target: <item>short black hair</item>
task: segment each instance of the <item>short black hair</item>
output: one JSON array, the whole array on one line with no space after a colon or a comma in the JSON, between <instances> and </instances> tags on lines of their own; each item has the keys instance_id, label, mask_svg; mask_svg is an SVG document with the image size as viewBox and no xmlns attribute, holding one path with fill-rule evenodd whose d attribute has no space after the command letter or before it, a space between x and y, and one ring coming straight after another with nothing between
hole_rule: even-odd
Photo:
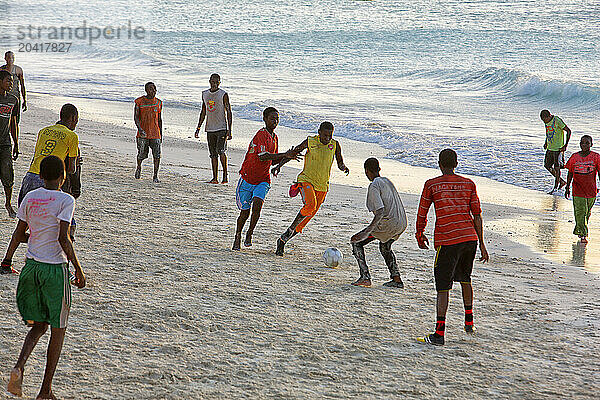
<instances>
[{"instance_id":1,"label":"short black hair","mask_svg":"<svg viewBox=\"0 0 600 400\"><path fill-rule=\"evenodd\" d=\"M210 77L209 79L216 78L220 81L221 79L219 74L215 73L213 73Z\"/></svg>"},{"instance_id":2,"label":"short black hair","mask_svg":"<svg viewBox=\"0 0 600 400\"><path fill-rule=\"evenodd\" d=\"M11 76L11 73L5 70L0 70L0 81L2 81L8 77Z\"/></svg>"},{"instance_id":3,"label":"short black hair","mask_svg":"<svg viewBox=\"0 0 600 400\"><path fill-rule=\"evenodd\" d=\"M263 112L263 119L266 119L271 113L276 112L278 113L278 110L273 107L267 107Z\"/></svg>"},{"instance_id":4,"label":"short black hair","mask_svg":"<svg viewBox=\"0 0 600 400\"><path fill-rule=\"evenodd\" d=\"M72 104L68 103L62 106L60 113L60 120L64 122L65 122L71 118L71 117L76 116L78 115L78 111L76 107Z\"/></svg>"},{"instance_id":5,"label":"short black hair","mask_svg":"<svg viewBox=\"0 0 600 400\"><path fill-rule=\"evenodd\" d=\"M583 135L580 140L584 139L585 138L589 139L591 144L592 142L593 144L593 138L589 135L585 134L587 135Z\"/></svg>"},{"instance_id":6,"label":"short black hair","mask_svg":"<svg viewBox=\"0 0 600 400\"><path fill-rule=\"evenodd\" d=\"M371 157L371 158L366 159L364 163L364 168L369 171L372 172L376 173L380 172L380 168L379 161L375 158Z\"/></svg>"},{"instance_id":7,"label":"short black hair","mask_svg":"<svg viewBox=\"0 0 600 400\"><path fill-rule=\"evenodd\" d=\"M156 85L153 82L149 81L151 82L147 82L144 87L145 89L146 91L149 85L153 85L156 89Z\"/></svg>"},{"instance_id":8,"label":"short black hair","mask_svg":"<svg viewBox=\"0 0 600 400\"><path fill-rule=\"evenodd\" d=\"M14 55L13 51L9 51L11 50L7 51L6 51L4 56L6 57L7 56L10 54L13 54Z\"/></svg>"},{"instance_id":9,"label":"short black hair","mask_svg":"<svg viewBox=\"0 0 600 400\"><path fill-rule=\"evenodd\" d=\"M439 164L441 167L448 168L456 168L457 164L457 154L454 150L450 149L443 149L439 154Z\"/></svg>"},{"instance_id":10,"label":"short black hair","mask_svg":"<svg viewBox=\"0 0 600 400\"><path fill-rule=\"evenodd\" d=\"M49 155L43 159L40 164L40 177L44 180L55 180L61 177L64 177L65 167L63 160L58 157L53 155Z\"/></svg>"},{"instance_id":11,"label":"short black hair","mask_svg":"<svg viewBox=\"0 0 600 400\"><path fill-rule=\"evenodd\" d=\"M551 113L549 112L550 111L545 109L540 112L540 118L546 118L551 116Z\"/></svg>"},{"instance_id":12,"label":"short black hair","mask_svg":"<svg viewBox=\"0 0 600 400\"><path fill-rule=\"evenodd\" d=\"M332 123L328 121L325 121L321 123L319 127L319 131L324 130L334 130L334 127Z\"/></svg>"}]
</instances>

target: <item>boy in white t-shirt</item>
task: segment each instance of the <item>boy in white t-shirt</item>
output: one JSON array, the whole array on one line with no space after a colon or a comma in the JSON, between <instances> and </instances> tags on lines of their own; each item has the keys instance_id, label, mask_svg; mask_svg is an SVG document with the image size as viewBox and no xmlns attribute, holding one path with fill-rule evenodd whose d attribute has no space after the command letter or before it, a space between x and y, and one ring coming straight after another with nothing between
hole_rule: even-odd
<instances>
[{"instance_id":1,"label":"boy in white t-shirt","mask_svg":"<svg viewBox=\"0 0 600 400\"><path fill-rule=\"evenodd\" d=\"M403 288L404 284L401 279L395 256L392 250L392 244L403 233L407 226L406 214L400 197L392 182L388 179L380 176L380 167L377 158L369 158L364 162L365 174L371 182L368 189L366 205L369 211L375 213L372 222L364 229L352 236L351 241L354 255L359 265L360 277L353 285L367 287L371 287L371 278L365 258L364 246L374 240L379 240L379 248L389 270L391 280L383 285L387 287Z\"/></svg>"},{"instance_id":2,"label":"boy in white t-shirt","mask_svg":"<svg viewBox=\"0 0 600 400\"><path fill-rule=\"evenodd\" d=\"M10 375L8 391L17 396L22 396L22 385L24 365L39 340L51 325L51 336L48 348L46 368L41 388L36 399L55 399L51 387L54 374L60 355L64 338L71 301L69 279L68 260L74 265L75 273L73 284L80 288L85 287L85 277L75 253L69 234L70 223L74 214L75 199L70 195L59 190L65 178L65 169L64 162L56 156L48 156L40 162L40 176L44 181L44 186L27 193L20 205L17 215L19 220L2 264L3 268L11 268L13 255L21 242L28 242L25 265L20 274L17 290L17 305L22 318L31 329L27 335L17 362ZM25 232L29 227L30 235Z\"/></svg>"}]
</instances>

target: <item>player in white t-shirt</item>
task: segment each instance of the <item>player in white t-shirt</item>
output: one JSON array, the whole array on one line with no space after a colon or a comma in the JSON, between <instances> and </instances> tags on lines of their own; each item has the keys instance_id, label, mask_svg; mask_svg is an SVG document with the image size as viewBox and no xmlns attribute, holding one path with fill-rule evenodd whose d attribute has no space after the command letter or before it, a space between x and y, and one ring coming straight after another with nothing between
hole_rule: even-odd
<instances>
[{"instance_id":1,"label":"player in white t-shirt","mask_svg":"<svg viewBox=\"0 0 600 400\"><path fill-rule=\"evenodd\" d=\"M400 288L404 287L398 268L396 259L392 249L392 244L403 233L407 226L407 220L404 208L398 193L393 184L389 179L380 176L380 167L377 158L369 158L364 162L365 174L371 182L368 189L366 205L369 211L375 213L372 222L364 229L352 236L351 241L354 255L359 265L360 277L353 285L367 287L371 287L371 278L365 258L364 246L374 240L379 240L379 248L389 270L391 280L383 286Z\"/></svg>"},{"instance_id":2,"label":"player in white t-shirt","mask_svg":"<svg viewBox=\"0 0 600 400\"><path fill-rule=\"evenodd\" d=\"M44 181L44 186L27 193L20 205L17 215L19 222L14 232L2 264L2 268L12 268L12 258L20 243L28 242L25 265L19 276L17 291L17 305L22 318L31 329L27 335L17 362L11 372L7 390L16 396L22 396L22 385L24 366L38 341L51 325L51 335L48 348L46 368L41 388L37 398L44 399L53 399L52 382L63 344L71 302L68 261L74 265L75 273L73 284L80 288L85 287L85 277L75 253L69 234L69 230L74 211L75 201L72 196L59 190L65 178L65 168L63 160L55 156L48 156L40 162L40 176ZM29 228L30 234L26 233Z\"/></svg>"}]
</instances>

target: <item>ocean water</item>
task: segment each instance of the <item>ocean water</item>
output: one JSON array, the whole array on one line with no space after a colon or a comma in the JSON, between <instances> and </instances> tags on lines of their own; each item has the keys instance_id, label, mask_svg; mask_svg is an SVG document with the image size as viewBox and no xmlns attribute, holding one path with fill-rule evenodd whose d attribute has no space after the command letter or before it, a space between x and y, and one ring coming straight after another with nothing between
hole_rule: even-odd
<instances>
[{"instance_id":1,"label":"ocean water","mask_svg":"<svg viewBox=\"0 0 600 400\"><path fill-rule=\"evenodd\" d=\"M448 146L458 151L460 171L534 189L546 190L552 181L543 167L544 128L538 112L545 108L562 117L575 133L567 154L578 150L579 137L585 132L599 139L600 95L600 2L565 0L466 1L324 0L155 1L125 0L102 1L24 0L0 3L0 12L7 16L0 25L1 51L11 48L25 70L28 89L34 92L129 102L143 93L143 83L154 80L165 105L165 123L178 128L168 130L170 134L186 138L195 127L180 127L169 118L168 108L179 107L198 113L201 91L208 87L208 76L215 71L222 76L222 87L229 92L235 116L259 121L263 107L274 106L280 110L282 125L315 131L322 120L331 120L336 127L336 135L380 145L389 150L388 157L413 165L436 167L437 153ZM89 32L84 39L49 40L50 27L75 29L84 25L89 27L143 26L143 39L129 38L125 27L120 39L94 39L90 45ZM72 43L68 53L18 51L23 45L63 41Z\"/></svg>"}]
</instances>

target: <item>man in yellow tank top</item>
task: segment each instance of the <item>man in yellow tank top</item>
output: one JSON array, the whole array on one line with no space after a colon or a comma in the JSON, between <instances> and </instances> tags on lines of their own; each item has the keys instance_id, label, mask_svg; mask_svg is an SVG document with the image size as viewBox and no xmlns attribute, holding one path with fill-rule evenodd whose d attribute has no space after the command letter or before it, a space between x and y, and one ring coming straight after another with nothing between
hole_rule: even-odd
<instances>
[{"instance_id":1,"label":"man in yellow tank top","mask_svg":"<svg viewBox=\"0 0 600 400\"><path fill-rule=\"evenodd\" d=\"M324 201L329 188L329 181L332 163L335 157L339 169L349 175L349 170L344 163L340 144L332 138L334 129L333 124L327 121L320 124L318 135L310 136L292 150L297 154L307 149L304 159L304 168L297 178L297 182L291 187L290 196L295 190L301 192L304 205L288 229L278 238L276 255L283 256L285 244L294 236L301 231L317 212ZM273 174L277 175L282 165L290 160L284 160L271 170Z\"/></svg>"}]
</instances>

